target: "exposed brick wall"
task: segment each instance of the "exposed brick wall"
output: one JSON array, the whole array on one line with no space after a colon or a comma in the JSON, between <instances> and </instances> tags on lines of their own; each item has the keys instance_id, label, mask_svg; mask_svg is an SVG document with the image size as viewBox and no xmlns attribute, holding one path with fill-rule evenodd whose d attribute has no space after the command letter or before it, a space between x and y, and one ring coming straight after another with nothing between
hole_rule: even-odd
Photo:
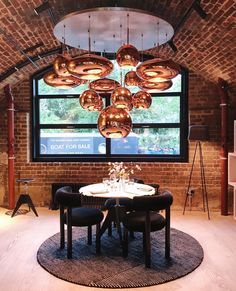
<instances>
[{"instance_id":1,"label":"exposed brick wall","mask_svg":"<svg viewBox=\"0 0 236 291\"><path fill-rule=\"evenodd\" d=\"M51 184L55 182L85 182L92 183L101 181L102 177L106 176L108 167L106 163L81 163L77 162L69 163L33 163L29 161L30 153L30 137L31 133L30 129L31 101L30 81L26 80L14 88L13 92L15 100L15 106L17 110L15 114L15 141L16 163L15 173L16 178L23 177L31 177L36 179L29 188L35 205L46 205L50 202L51 188ZM219 158L220 144L220 99L215 84L205 80L201 77L191 72L189 86L189 116L190 124L208 124L210 128L210 140L203 143L203 147L207 187L209 198L209 204L211 209L219 209L220 201L220 162ZM141 163L142 171L137 174L141 178L147 183L160 183L161 190L168 189L174 193L174 206L182 209L193 156L195 144L194 142L189 142L189 163ZM196 188L195 196L193 202L193 206L202 209L202 199L200 189L200 179L199 158L198 155L194 170L192 186ZM7 152L6 112L2 112L0 116L1 126L0 147L0 152ZM16 183L16 198L22 189Z\"/></svg>"}]
</instances>

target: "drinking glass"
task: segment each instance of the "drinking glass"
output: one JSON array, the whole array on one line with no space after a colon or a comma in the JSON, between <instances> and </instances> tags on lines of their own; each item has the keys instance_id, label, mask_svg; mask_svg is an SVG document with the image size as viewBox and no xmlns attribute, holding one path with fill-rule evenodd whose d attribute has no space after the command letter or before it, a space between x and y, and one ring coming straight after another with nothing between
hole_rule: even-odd
<instances>
[{"instance_id":1,"label":"drinking glass","mask_svg":"<svg viewBox=\"0 0 236 291\"><path fill-rule=\"evenodd\" d=\"M128 183L129 185L129 179L130 181L129 175L125 175L123 178L124 182L124 189L122 190L126 191L127 189Z\"/></svg>"},{"instance_id":2,"label":"drinking glass","mask_svg":"<svg viewBox=\"0 0 236 291\"><path fill-rule=\"evenodd\" d=\"M115 176L111 176L113 177L110 177L109 183L110 181L110 187L112 192L117 190L117 180L118 180Z\"/></svg>"},{"instance_id":3,"label":"drinking glass","mask_svg":"<svg viewBox=\"0 0 236 291\"><path fill-rule=\"evenodd\" d=\"M109 177L104 177L103 180L104 189L107 191L109 187L108 188L109 184Z\"/></svg>"},{"instance_id":4,"label":"drinking glass","mask_svg":"<svg viewBox=\"0 0 236 291\"><path fill-rule=\"evenodd\" d=\"M132 191L133 189L134 191L134 179L132 178L130 178L128 182L129 189Z\"/></svg>"}]
</instances>

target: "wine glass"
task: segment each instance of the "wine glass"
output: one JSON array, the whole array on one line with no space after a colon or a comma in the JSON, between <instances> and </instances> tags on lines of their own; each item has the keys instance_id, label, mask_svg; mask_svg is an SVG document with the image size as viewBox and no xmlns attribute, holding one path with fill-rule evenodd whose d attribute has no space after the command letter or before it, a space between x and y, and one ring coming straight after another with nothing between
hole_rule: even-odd
<instances>
[{"instance_id":1,"label":"wine glass","mask_svg":"<svg viewBox=\"0 0 236 291\"><path fill-rule=\"evenodd\" d=\"M108 190L109 182L109 177L104 177L103 180L104 189L107 191Z\"/></svg>"}]
</instances>

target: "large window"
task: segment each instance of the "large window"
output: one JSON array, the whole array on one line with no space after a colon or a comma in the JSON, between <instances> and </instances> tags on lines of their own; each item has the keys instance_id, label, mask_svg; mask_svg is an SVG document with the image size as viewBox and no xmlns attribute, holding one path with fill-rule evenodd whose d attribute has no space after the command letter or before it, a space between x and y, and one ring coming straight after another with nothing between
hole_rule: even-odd
<instances>
[{"instance_id":1,"label":"large window","mask_svg":"<svg viewBox=\"0 0 236 291\"><path fill-rule=\"evenodd\" d=\"M57 89L46 85L43 80L43 76L47 70L45 70L32 77L32 105L33 110L32 114L33 158L34 161L102 161L115 160L134 161L138 160L145 161L187 161L187 73L184 71L173 79L173 86L165 91L152 94L152 106L147 110L132 109L131 113L133 126L132 131L126 138L108 139L102 137L97 128L98 112L89 112L83 109L79 103L79 95L88 88L87 84L68 90ZM115 69L109 77L120 81L120 70L114 62ZM110 94L102 95L106 107L110 104ZM139 87L128 87L132 93L139 91ZM125 71L122 74L124 77Z\"/></svg>"}]
</instances>

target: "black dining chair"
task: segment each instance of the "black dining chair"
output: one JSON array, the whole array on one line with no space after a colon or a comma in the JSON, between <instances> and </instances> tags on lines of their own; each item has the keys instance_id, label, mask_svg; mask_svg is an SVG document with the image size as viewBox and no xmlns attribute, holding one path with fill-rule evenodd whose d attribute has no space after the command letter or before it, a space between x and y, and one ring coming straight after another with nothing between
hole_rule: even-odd
<instances>
[{"instance_id":1,"label":"black dining chair","mask_svg":"<svg viewBox=\"0 0 236 291\"><path fill-rule=\"evenodd\" d=\"M101 210L94 208L81 207L81 193L72 193L72 188L69 186L59 188L56 192L55 197L56 202L59 204L60 212L60 247L63 248L65 247L65 232L64 225L67 224L67 258L72 258L72 226L81 227L88 226L88 244L92 244L92 225L96 225L96 253L100 253L100 224L103 219L103 214Z\"/></svg>"},{"instance_id":2,"label":"black dining chair","mask_svg":"<svg viewBox=\"0 0 236 291\"><path fill-rule=\"evenodd\" d=\"M151 262L151 248L150 233L165 228L165 257L168 258L170 257L170 207L173 201L172 193L166 191L158 195L138 196L133 198L133 206L132 204L133 211L132 211L124 216L122 221L125 228L124 235L124 257L128 256L128 231L139 232L143 232L143 247L145 255L145 266L150 268ZM165 210L165 216L159 213L160 210Z\"/></svg>"}]
</instances>

